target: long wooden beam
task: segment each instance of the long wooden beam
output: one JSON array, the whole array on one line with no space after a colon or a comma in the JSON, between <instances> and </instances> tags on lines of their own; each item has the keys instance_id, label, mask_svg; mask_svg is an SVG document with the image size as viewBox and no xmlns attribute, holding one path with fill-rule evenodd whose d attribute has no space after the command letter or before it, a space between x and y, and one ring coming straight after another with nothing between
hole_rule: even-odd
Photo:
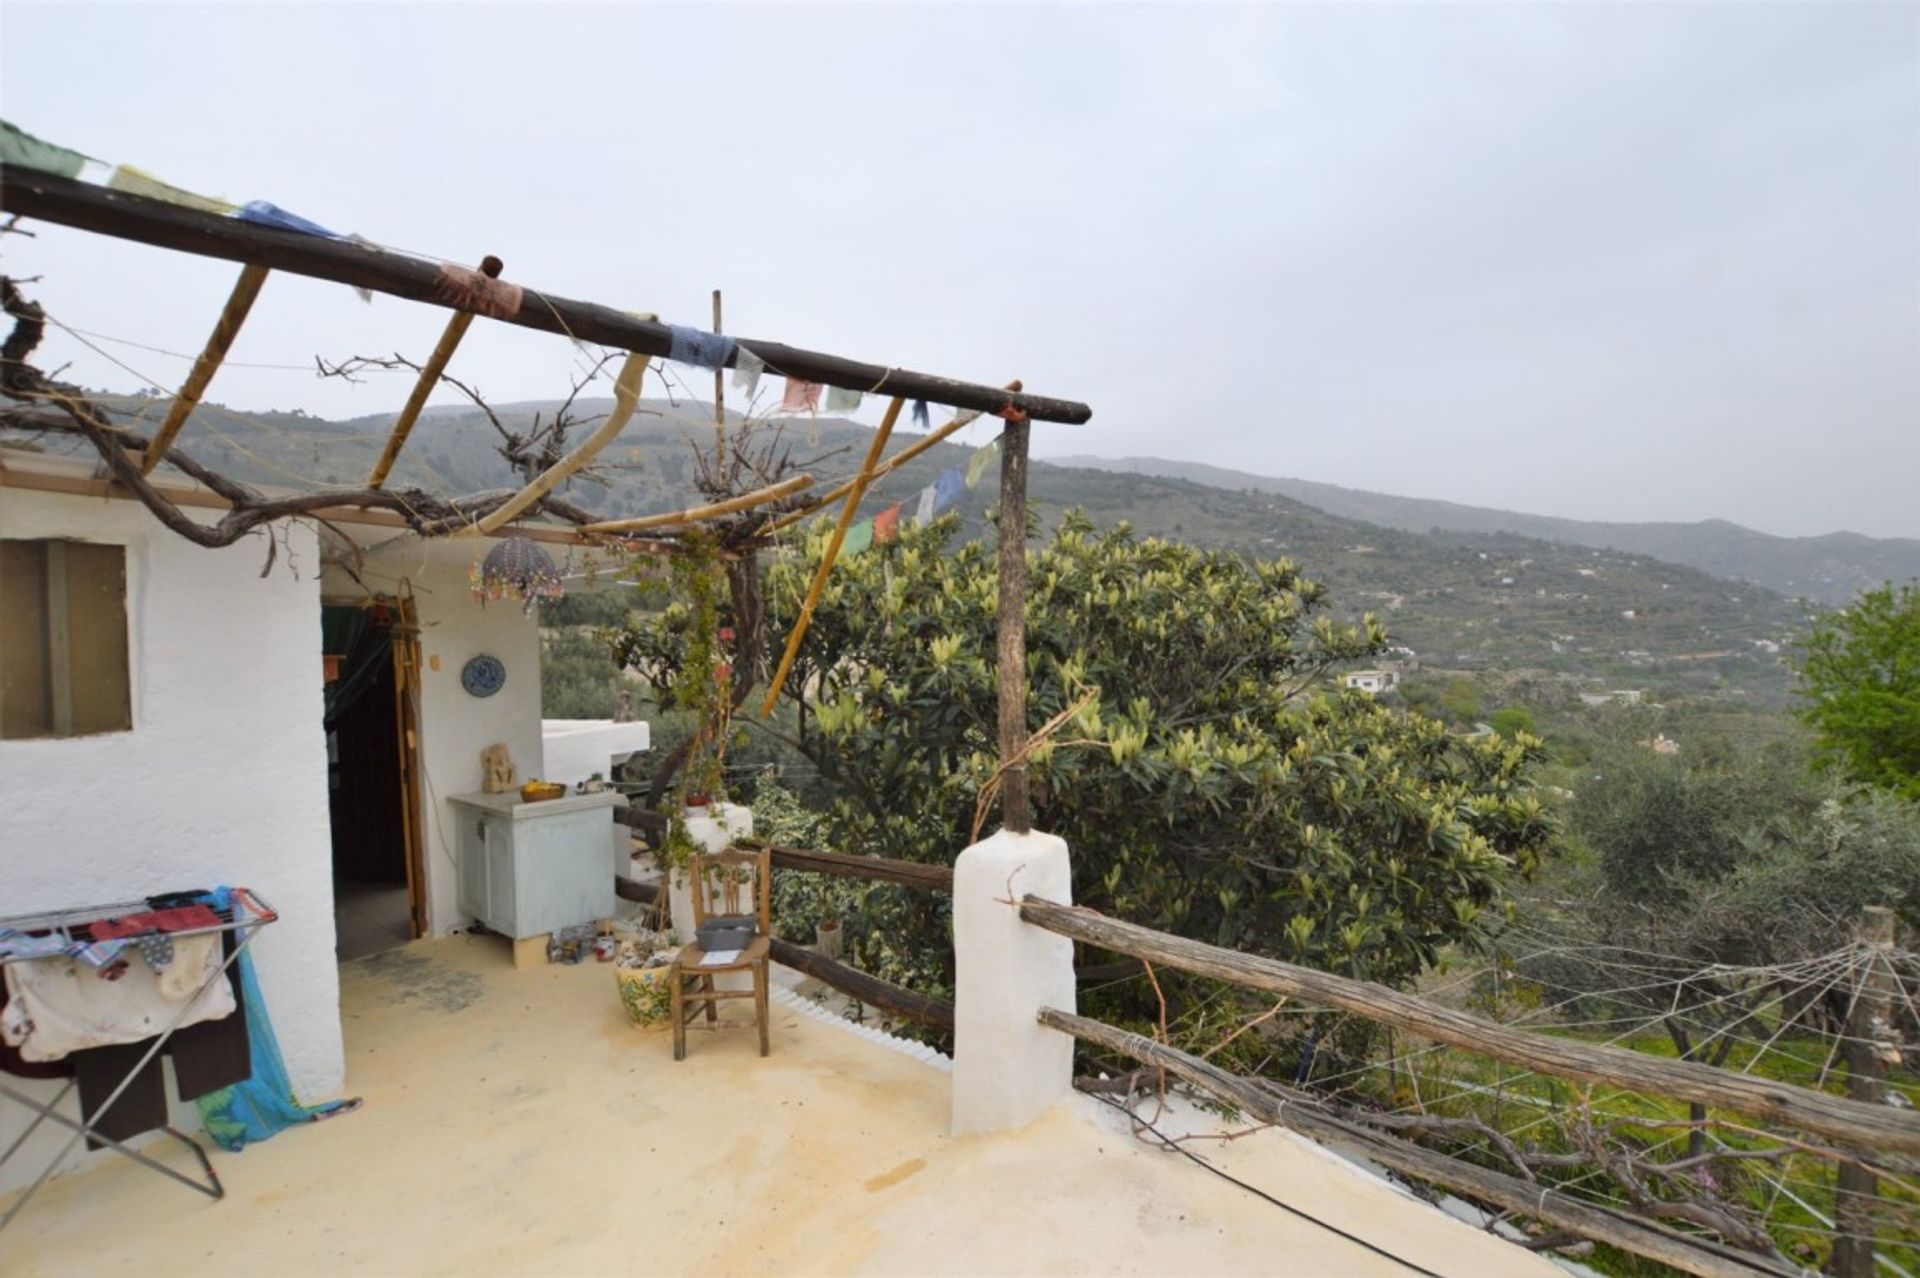
<instances>
[{"instance_id":1,"label":"long wooden beam","mask_svg":"<svg viewBox=\"0 0 1920 1278\"><path fill-rule=\"evenodd\" d=\"M604 521L580 526L579 532L612 534L695 523L735 513L777 500L807 489L814 482L811 474L803 473L779 482L723 501L661 514Z\"/></svg>"},{"instance_id":2,"label":"long wooden beam","mask_svg":"<svg viewBox=\"0 0 1920 1278\"><path fill-rule=\"evenodd\" d=\"M1383 986L1203 943L1027 895L1019 906L1021 919L1052 932L1115 952L1235 984L1346 1011L1434 1041L1455 1046L1548 1075L1650 1093L1737 1112L1885 1152L1920 1153L1920 1118L1887 1106L1865 1104L1783 1082L1741 1074L1695 1061L1675 1060L1506 1026Z\"/></svg>"},{"instance_id":3,"label":"long wooden beam","mask_svg":"<svg viewBox=\"0 0 1920 1278\"><path fill-rule=\"evenodd\" d=\"M1259 1121L1285 1127L1322 1142L1343 1147L1402 1174L1469 1194L1476 1199L1706 1278L1750 1278L1757 1274L1796 1276L1802 1271L1767 1257L1738 1251L1708 1239L1686 1236L1571 1197L1562 1192L1471 1164L1338 1118L1303 1100L1280 1096L1197 1057L1139 1035L1052 1008L1042 1008L1039 1023L1089 1043L1164 1069Z\"/></svg>"},{"instance_id":4,"label":"long wooden beam","mask_svg":"<svg viewBox=\"0 0 1920 1278\"><path fill-rule=\"evenodd\" d=\"M432 262L357 243L265 227L10 165L0 165L0 210L128 240L204 256L249 263L437 305L460 307L470 296L471 281ZM847 359L774 341L739 339L773 373L853 390L989 412L1011 407L1041 421L1077 424L1090 420L1091 410L1085 403L1024 393ZM672 354L670 326L603 306L503 285L491 293L495 305L468 308L512 324L661 358Z\"/></svg>"},{"instance_id":5,"label":"long wooden beam","mask_svg":"<svg viewBox=\"0 0 1920 1278\"><path fill-rule=\"evenodd\" d=\"M920 890L951 894L953 890L953 870L951 866L788 847L749 839L737 841L744 847L767 847L773 867L832 876L888 882Z\"/></svg>"}]
</instances>

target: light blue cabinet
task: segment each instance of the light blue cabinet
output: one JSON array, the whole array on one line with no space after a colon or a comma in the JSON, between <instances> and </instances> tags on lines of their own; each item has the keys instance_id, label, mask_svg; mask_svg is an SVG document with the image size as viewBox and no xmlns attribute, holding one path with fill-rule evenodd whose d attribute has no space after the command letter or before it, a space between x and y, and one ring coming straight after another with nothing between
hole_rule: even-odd
<instances>
[{"instance_id":1,"label":"light blue cabinet","mask_svg":"<svg viewBox=\"0 0 1920 1278\"><path fill-rule=\"evenodd\" d=\"M461 909L494 931L520 940L610 916L615 906L610 850L611 809L622 800L612 791L530 803L520 801L518 794L470 794L449 797L456 818L459 902Z\"/></svg>"}]
</instances>

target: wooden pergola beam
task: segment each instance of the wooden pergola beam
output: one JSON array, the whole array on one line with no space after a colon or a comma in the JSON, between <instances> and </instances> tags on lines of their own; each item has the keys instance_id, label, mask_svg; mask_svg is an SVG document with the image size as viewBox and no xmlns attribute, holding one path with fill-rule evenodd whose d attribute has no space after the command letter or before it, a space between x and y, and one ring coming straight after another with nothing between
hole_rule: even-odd
<instances>
[{"instance_id":1,"label":"wooden pergola beam","mask_svg":"<svg viewBox=\"0 0 1920 1278\"><path fill-rule=\"evenodd\" d=\"M614 534L697 523L742 511L783 498L806 489L815 482L811 474L803 473L779 482L726 500L672 512L639 517L611 520L583 525L577 530L584 534Z\"/></svg>"},{"instance_id":2,"label":"wooden pergola beam","mask_svg":"<svg viewBox=\"0 0 1920 1278\"><path fill-rule=\"evenodd\" d=\"M10 165L0 165L0 210L154 246L257 265L436 305L458 305L459 286L439 264L361 244L269 228ZM1034 395L847 359L778 342L747 338L739 341L773 373L852 390L990 412L1013 408L1035 420L1079 424L1090 420L1091 410L1085 403ZM596 304L547 295L526 287L514 303L482 311L503 322L638 353L664 357L672 353L670 326ZM515 292L502 285L502 297Z\"/></svg>"},{"instance_id":3,"label":"wooden pergola beam","mask_svg":"<svg viewBox=\"0 0 1920 1278\"><path fill-rule=\"evenodd\" d=\"M250 263L244 267L232 290L212 333L171 403L167 414L140 462L140 474L149 476L169 449L199 402L225 358L269 273L268 267Z\"/></svg>"},{"instance_id":4,"label":"wooden pergola beam","mask_svg":"<svg viewBox=\"0 0 1920 1278\"><path fill-rule=\"evenodd\" d=\"M367 486L373 490L382 487L407 440L431 392L435 388L473 320L474 313L458 309L449 319L439 342L421 369L408 399L390 431L380 456L369 474ZM490 255L484 258L479 269L482 275L496 280L504 269L501 259Z\"/></svg>"}]
</instances>

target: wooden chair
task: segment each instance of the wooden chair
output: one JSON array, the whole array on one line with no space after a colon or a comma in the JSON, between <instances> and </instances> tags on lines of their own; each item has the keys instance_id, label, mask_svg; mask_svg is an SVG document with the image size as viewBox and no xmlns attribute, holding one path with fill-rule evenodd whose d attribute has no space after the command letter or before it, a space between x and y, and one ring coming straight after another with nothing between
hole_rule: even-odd
<instances>
[{"instance_id":1,"label":"wooden chair","mask_svg":"<svg viewBox=\"0 0 1920 1278\"><path fill-rule=\"evenodd\" d=\"M758 924L755 937L733 962L718 966L703 965L705 953L696 939L681 948L671 968L670 989L675 1061L685 1058L687 1022L704 1006L707 1022L716 1024L718 1003L723 1000L753 998L761 1056L769 1055L770 851L765 846L757 850L730 849L718 854L695 854L688 863L696 928L715 916L753 914ZM715 989L714 975L745 970L752 972L752 991ZM747 881L745 867L751 867L751 881ZM744 908L751 893L752 909Z\"/></svg>"}]
</instances>

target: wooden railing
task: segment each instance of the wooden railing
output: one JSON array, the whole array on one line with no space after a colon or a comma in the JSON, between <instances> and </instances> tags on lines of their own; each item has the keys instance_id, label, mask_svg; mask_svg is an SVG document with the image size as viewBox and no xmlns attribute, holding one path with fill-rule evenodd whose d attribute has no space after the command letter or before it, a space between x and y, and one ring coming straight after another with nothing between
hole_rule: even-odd
<instances>
[{"instance_id":1,"label":"wooden railing","mask_svg":"<svg viewBox=\"0 0 1920 1278\"><path fill-rule=\"evenodd\" d=\"M1024 922L1109 952L1372 1019L1401 1030L1552 1076L1658 1094L1751 1116L1880 1153L1920 1153L1920 1118L1901 1111L1689 1061L1674 1060L1522 1030L1448 1008L1391 988L1209 945L1029 895L1018 906ZM1708 1278L1802 1272L1784 1260L1737 1249L1703 1237L1678 1233L1637 1217L1569 1197L1539 1183L1470 1164L1339 1117L1307 1093L1236 1075L1163 1043L1055 1008L1042 1008L1039 1022L1078 1039L1168 1072L1257 1118L1351 1149L1388 1167L1561 1228Z\"/></svg>"}]
</instances>

